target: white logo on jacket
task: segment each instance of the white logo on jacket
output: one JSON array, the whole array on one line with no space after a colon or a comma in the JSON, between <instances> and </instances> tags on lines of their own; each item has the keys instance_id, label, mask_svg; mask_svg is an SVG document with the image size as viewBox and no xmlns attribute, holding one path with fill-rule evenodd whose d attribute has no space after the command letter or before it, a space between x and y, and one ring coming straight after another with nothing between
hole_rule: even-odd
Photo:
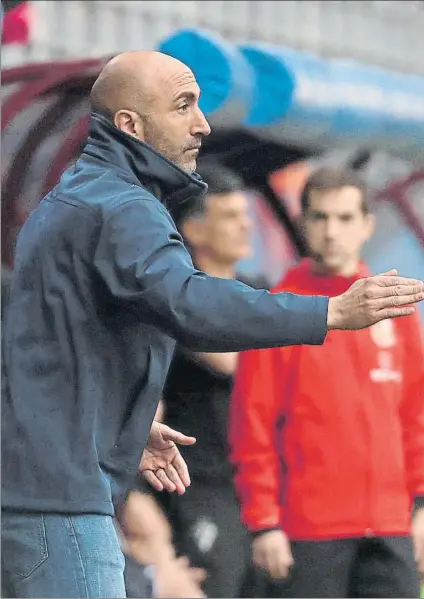
<instances>
[{"instance_id":1,"label":"white logo on jacket","mask_svg":"<svg viewBox=\"0 0 424 599\"><path fill-rule=\"evenodd\" d=\"M393 382L397 383L401 383L403 378L403 373L393 367L393 357L390 351L379 351L377 355L378 367L370 370L370 377L373 382L378 383Z\"/></svg>"},{"instance_id":2,"label":"white logo on jacket","mask_svg":"<svg viewBox=\"0 0 424 599\"><path fill-rule=\"evenodd\" d=\"M385 320L375 324L370 329L371 338L377 347L380 348L377 354L378 367L370 370L370 377L373 382L378 383L384 383L388 382L401 383L403 378L403 373L394 367L393 362L393 355L389 348L395 347L397 341L394 323L390 320Z\"/></svg>"}]
</instances>

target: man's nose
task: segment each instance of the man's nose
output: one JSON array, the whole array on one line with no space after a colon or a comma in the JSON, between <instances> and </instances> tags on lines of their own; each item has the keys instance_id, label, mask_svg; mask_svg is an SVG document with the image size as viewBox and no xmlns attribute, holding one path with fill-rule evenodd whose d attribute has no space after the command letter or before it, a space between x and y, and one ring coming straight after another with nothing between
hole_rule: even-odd
<instances>
[{"instance_id":1,"label":"man's nose","mask_svg":"<svg viewBox=\"0 0 424 599\"><path fill-rule=\"evenodd\" d=\"M326 223L325 234L327 240L333 240L338 236L339 228L337 221L334 219L328 219Z\"/></svg>"},{"instance_id":2,"label":"man's nose","mask_svg":"<svg viewBox=\"0 0 424 599\"><path fill-rule=\"evenodd\" d=\"M209 124L203 112L198 108L195 121L192 128L192 135L199 134L203 136L207 136L211 133L211 129Z\"/></svg>"}]
</instances>

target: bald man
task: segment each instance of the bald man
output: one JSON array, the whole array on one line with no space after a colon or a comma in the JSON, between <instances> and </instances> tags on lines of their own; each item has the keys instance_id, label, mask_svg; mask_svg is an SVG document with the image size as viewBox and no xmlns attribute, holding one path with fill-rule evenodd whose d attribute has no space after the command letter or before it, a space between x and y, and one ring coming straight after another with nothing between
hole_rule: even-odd
<instances>
[{"instance_id":1,"label":"bald man","mask_svg":"<svg viewBox=\"0 0 424 599\"><path fill-rule=\"evenodd\" d=\"M335 298L298 296L257 291L233 280L212 278L195 269L166 207L205 191L205 186L194 173L202 140L211 130L198 104L200 91L192 72L183 63L157 52L136 52L119 55L106 66L92 90L93 111L87 143L79 159L31 214L19 236L10 302L2 332L4 374L2 404L2 580L4 597L125 597L124 562L113 524L114 504L125 495L139 467L156 489L184 491L190 480L175 442L190 444L195 440L152 422L176 341L196 352L230 352L294 344L323 344L328 329L360 329L385 318L412 314L414 303L424 298L424 285L419 281L400 278L393 273L358 281L344 294Z\"/></svg>"}]
</instances>

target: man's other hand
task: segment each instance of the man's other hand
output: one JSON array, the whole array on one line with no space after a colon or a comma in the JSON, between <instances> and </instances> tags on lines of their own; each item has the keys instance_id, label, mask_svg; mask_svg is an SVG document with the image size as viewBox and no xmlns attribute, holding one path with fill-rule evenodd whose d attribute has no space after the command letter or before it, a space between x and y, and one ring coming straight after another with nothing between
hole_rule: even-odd
<instances>
[{"instance_id":1,"label":"man's other hand","mask_svg":"<svg viewBox=\"0 0 424 599\"><path fill-rule=\"evenodd\" d=\"M284 532L280 530L271 530L263 533L255 538L252 545L254 563L259 567L267 571L273 579L283 579L287 577L290 569L294 562L290 546L290 541Z\"/></svg>"},{"instance_id":2,"label":"man's other hand","mask_svg":"<svg viewBox=\"0 0 424 599\"><path fill-rule=\"evenodd\" d=\"M183 494L191 482L187 466L178 449L177 444L182 445L193 445L197 440L193 437L189 437L163 424L154 421L151 430L148 441L141 460L139 468L144 477L151 486L158 491L167 490L171 492L176 490L178 494Z\"/></svg>"},{"instance_id":3,"label":"man's other hand","mask_svg":"<svg viewBox=\"0 0 424 599\"><path fill-rule=\"evenodd\" d=\"M398 277L396 269L386 273L358 280L344 293L329 300L327 323L328 330L337 329L357 330L365 328L385 319L410 315L415 311L414 304L424 299L424 283L420 280Z\"/></svg>"}]
</instances>

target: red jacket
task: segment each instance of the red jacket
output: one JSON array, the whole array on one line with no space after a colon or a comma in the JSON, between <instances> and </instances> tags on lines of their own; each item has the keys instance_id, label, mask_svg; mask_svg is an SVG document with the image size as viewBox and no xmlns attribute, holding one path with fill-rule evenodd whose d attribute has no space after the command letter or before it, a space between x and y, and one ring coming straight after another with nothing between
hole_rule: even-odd
<instances>
[{"instance_id":1,"label":"red jacket","mask_svg":"<svg viewBox=\"0 0 424 599\"><path fill-rule=\"evenodd\" d=\"M251 351L241 354L230 411L229 435L232 461L236 469L235 484L241 503L243 521L252 532L280 526L293 540L408 533L410 528L410 510L413 499L424 496L424 355L419 318L414 316L380 323L369 329L354 332L330 331L323 346L301 346ZM306 294L337 295L345 291L355 280L368 274L364 266L358 276L349 279L339 276L325 277L314 274L312 261L306 260L290 271L276 290Z\"/></svg>"}]
</instances>

